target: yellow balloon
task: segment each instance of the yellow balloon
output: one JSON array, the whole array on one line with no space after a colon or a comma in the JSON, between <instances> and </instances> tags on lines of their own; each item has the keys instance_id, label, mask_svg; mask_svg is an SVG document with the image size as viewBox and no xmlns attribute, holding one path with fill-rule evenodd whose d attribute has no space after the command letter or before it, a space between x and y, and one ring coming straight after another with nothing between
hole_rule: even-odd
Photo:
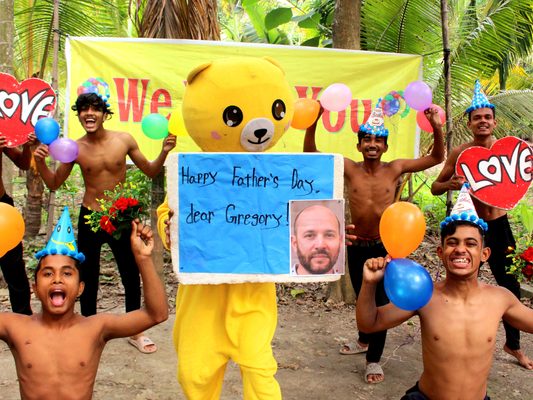
<instances>
[{"instance_id":1,"label":"yellow balloon","mask_svg":"<svg viewBox=\"0 0 533 400\"><path fill-rule=\"evenodd\" d=\"M23 237L25 229L24 221L20 213L11 205L4 203L0 203L0 254L8 251L12 249L20 243Z\"/></svg>"},{"instance_id":2,"label":"yellow balloon","mask_svg":"<svg viewBox=\"0 0 533 400\"><path fill-rule=\"evenodd\" d=\"M181 106L179 106L173 111L169 120L168 129L171 134L178 136L188 136L188 134L184 122Z\"/></svg>"}]
</instances>

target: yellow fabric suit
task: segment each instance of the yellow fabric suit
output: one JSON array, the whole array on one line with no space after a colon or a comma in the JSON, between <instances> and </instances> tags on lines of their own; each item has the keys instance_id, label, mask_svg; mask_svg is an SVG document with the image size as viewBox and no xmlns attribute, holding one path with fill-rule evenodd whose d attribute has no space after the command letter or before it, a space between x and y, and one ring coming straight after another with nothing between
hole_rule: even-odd
<instances>
[{"instance_id":1,"label":"yellow fabric suit","mask_svg":"<svg viewBox=\"0 0 533 400\"><path fill-rule=\"evenodd\" d=\"M277 311L275 283L246 283L242 284L200 285L179 285L176 302L176 318L173 333L173 339L178 358L178 380L188 400L206 400L219 399L227 362L231 359L238 363L243 381L244 400L266 399L281 399L280 387L274 378L277 368L277 364L272 354L271 343L277 323ZM158 209L158 232L165 243L164 220L168 218L169 207L166 199Z\"/></svg>"}]
</instances>

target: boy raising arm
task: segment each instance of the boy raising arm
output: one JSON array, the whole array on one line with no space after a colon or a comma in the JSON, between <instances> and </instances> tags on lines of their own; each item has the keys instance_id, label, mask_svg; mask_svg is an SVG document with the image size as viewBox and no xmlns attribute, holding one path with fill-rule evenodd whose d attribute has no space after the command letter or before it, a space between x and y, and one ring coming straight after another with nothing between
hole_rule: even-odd
<instances>
[{"instance_id":1,"label":"boy raising arm","mask_svg":"<svg viewBox=\"0 0 533 400\"><path fill-rule=\"evenodd\" d=\"M368 260L365 264L363 283L356 311L358 328L366 332L378 331L395 327L416 314L420 317L424 371L415 387L408 390L402 400L418 399L445 400L478 400L487 399L487 379L491 366L499 323L502 318L522 331L533 332L533 311L525 306L507 289L485 284L477 280L480 263L486 261L490 255L490 249L484 246L484 234L482 229L474 223L466 221L453 221L444 228L441 235L442 245L437 247L437 253L447 271L446 280L435 283L433 295L427 305L416 311L404 311L391 304L377 308L374 299L377 284L383 279L386 265L390 260L389 256Z\"/></svg>"},{"instance_id":2,"label":"boy raising arm","mask_svg":"<svg viewBox=\"0 0 533 400\"><path fill-rule=\"evenodd\" d=\"M33 290L42 303L42 313L31 316L9 313L0 314L0 338L7 343L11 350L15 360L22 399L91 399L100 357L107 342L111 339L134 335L168 319L168 310L165 292L151 260L151 254L153 247L153 232L137 220L132 223L131 246L144 283L145 307L122 315L102 314L85 317L74 313L76 298L83 292L84 284L80 279L79 261L72 256L60 254L45 255L41 258L36 270Z\"/></svg>"}]
</instances>

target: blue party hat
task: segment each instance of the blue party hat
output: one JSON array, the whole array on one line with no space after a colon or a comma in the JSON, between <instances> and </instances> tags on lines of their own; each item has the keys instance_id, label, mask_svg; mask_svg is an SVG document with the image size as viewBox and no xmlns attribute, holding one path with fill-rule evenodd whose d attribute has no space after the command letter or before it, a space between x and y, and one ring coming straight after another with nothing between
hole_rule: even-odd
<instances>
[{"instance_id":1,"label":"blue party hat","mask_svg":"<svg viewBox=\"0 0 533 400\"><path fill-rule=\"evenodd\" d=\"M450 216L445 218L440 227L441 231L445 226L454 221L461 220L465 221L469 221L478 225L485 231L489 230L488 229L488 225L483 219L479 218L469 192L468 193L469 184L465 183L462 187L456 202L451 212Z\"/></svg>"},{"instance_id":2,"label":"blue party hat","mask_svg":"<svg viewBox=\"0 0 533 400\"><path fill-rule=\"evenodd\" d=\"M35 257L39 260L41 258L48 255L55 255L57 254L66 255L76 259L81 263L85 260L84 254L78 252L73 229L70 218L68 207L65 207L63 212L54 230L46 247L42 250L36 253Z\"/></svg>"},{"instance_id":3,"label":"blue party hat","mask_svg":"<svg viewBox=\"0 0 533 400\"><path fill-rule=\"evenodd\" d=\"M364 132L368 134L373 134L379 136L388 136L389 131L384 127L384 116L382 105L382 99L380 98L377 103L376 107L372 112L366 123L360 127L360 131Z\"/></svg>"},{"instance_id":4,"label":"blue party hat","mask_svg":"<svg viewBox=\"0 0 533 400\"><path fill-rule=\"evenodd\" d=\"M475 87L474 94L471 105L466 109L466 113L470 113L474 110L482 108L489 108L493 109L496 107L490 103L485 94L477 78L475 82Z\"/></svg>"}]
</instances>

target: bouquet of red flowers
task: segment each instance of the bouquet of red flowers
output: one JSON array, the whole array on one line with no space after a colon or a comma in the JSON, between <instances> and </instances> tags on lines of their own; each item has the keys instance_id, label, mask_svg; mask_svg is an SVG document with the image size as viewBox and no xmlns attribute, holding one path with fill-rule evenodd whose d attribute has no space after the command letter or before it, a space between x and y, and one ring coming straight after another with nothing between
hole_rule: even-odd
<instances>
[{"instance_id":1,"label":"bouquet of red flowers","mask_svg":"<svg viewBox=\"0 0 533 400\"><path fill-rule=\"evenodd\" d=\"M118 184L113 191L105 191L104 193L109 199L96 199L102 211L92 211L91 215L84 216L88 221L85 223L91 225L91 229L95 232L101 229L111 235L118 240L121 236L123 229L131 229L131 221L142 216L149 216L147 201L140 196L138 187L132 183Z\"/></svg>"},{"instance_id":2,"label":"bouquet of red flowers","mask_svg":"<svg viewBox=\"0 0 533 400\"><path fill-rule=\"evenodd\" d=\"M523 280L530 281L533 279L533 246L531 233L533 229L533 215L524 202L523 202L520 213L521 219L526 229L526 234L521 236L518 241L516 249L509 247L508 251L509 253L507 257L512 258L513 264L507 268L507 273L516 275L519 282Z\"/></svg>"},{"instance_id":3,"label":"bouquet of red flowers","mask_svg":"<svg viewBox=\"0 0 533 400\"><path fill-rule=\"evenodd\" d=\"M509 253L508 257L512 258L513 264L508 269L507 273L516 275L519 282L523 280L530 281L533 279L533 245L530 238L525 239L521 238L518 243L516 249L509 247Z\"/></svg>"}]
</instances>

